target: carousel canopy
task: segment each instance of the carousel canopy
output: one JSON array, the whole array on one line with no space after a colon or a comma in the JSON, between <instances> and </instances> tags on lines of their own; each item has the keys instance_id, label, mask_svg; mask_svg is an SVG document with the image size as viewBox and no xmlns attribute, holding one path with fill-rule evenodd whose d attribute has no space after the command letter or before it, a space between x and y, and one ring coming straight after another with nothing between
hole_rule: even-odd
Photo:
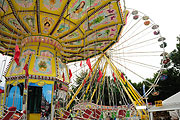
<instances>
[{"instance_id":1,"label":"carousel canopy","mask_svg":"<svg viewBox=\"0 0 180 120\"><path fill-rule=\"evenodd\" d=\"M49 39L53 39L57 42L58 46L57 52L60 52L58 57L62 58L67 62L82 60L104 52L115 43L116 43L121 32L122 28L125 23L123 14L118 0L0 0L0 52L7 55L12 56L14 55L14 50L16 45L19 45L21 49L24 45L23 40L32 36L43 36L43 40Z\"/></svg>"}]
</instances>

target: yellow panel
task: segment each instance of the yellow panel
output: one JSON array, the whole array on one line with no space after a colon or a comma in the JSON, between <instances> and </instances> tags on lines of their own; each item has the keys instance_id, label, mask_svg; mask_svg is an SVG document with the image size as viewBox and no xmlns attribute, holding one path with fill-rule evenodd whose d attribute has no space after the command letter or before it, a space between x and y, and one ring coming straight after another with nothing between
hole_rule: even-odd
<instances>
[{"instance_id":1,"label":"yellow panel","mask_svg":"<svg viewBox=\"0 0 180 120\"><path fill-rule=\"evenodd\" d=\"M63 41L61 44L63 48L61 49L66 49L66 47L71 48L73 49L71 50L75 50L79 47L84 47L84 39L82 38L77 38L79 39L68 42Z\"/></svg>"},{"instance_id":2,"label":"yellow panel","mask_svg":"<svg viewBox=\"0 0 180 120\"><path fill-rule=\"evenodd\" d=\"M19 12L18 15L21 20L25 26L30 32L31 30L31 35L33 35L38 34L37 27L37 21L36 23L37 19L36 14L33 12L29 12L23 13L25 12Z\"/></svg>"},{"instance_id":3,"label":"yellow panel","mask_svg":"<svg viewBox=\"0 0 180 120\"><path fill-rule=\"evenodd\" d=\"M63 10L62 7L63 9L66 4L68 0L40 0L40 5L41 3L40 9L41 11L45 11L51 13L59 15L61 15L61 14Z\"/></svg>"},{"instance_id":4,"label":"yellow panel","mask_svg":"<svg viewBox=\"0 0 180 120\"><path fill-rule=\"evenodd\" d=\"M15 43L20 44L21 41L15 42L17 41L10 39L12 38L5 37L0 35L0 37L1 41L6 42L12 43L17 44ZM0 32L1 32L1 31L0 30ZM3 43L0 43L1 44ZM2 46L3 46L4 45L2 45Z\"/></svg>"},{"instance_id":5,"label":"yellow panel","mask_svg":"<svg viewBox=\"0 0 180 120\"><path fill-rule=\"evenodd\" d=\"M87 18L87 14L89 15L95 11L93 10L96 10L105 4L106 4L110 1L112 0L90 0L92 1L88 0L72 0L69 5L68 13L67 11L66 11L64 16L68 16L66 15L69 14L70 18L70 20L74 22L75 23L79 23L83 20Z\"/></svg>"},{"instance_id":6,"label":"yellow panel","mask_svg":"<svg viewBox=\"0 0 180 120\"><path fill-rule=\"evenodd\" d=\"M53 34L54 37L63 36L63 34L69 32L70 30L71 29L75 27L75 25L71 22L67 20L63 19L62 20L58 26L57 27Z\"/></svg>"},{"instance_id":7,"label":"yellow panel","mask_svg":"<svg viewBox=\"0 0 180 120\"><path fill-rule=\"evenodd\" d=\"M81 48L73 47L75 48L65 48L70 46L67 46L63 48L62 51L64 51L72 53L78 53L79 52Z\"/></svg>"},{"instance_id":8,"label":"yellow panel","mask_svg":"<svg viewBox=\"0 0 180 120\"><path fill-rule=\"evenodd\" d=\"M87 44L98 41L102 41L105 40L103 41L110 40L116 40L116 38L118 35L119 30L121 26L122 25L117 25L109 27L102 29L104 30L100 30L89 35L86 39L86 44Z\"/></svg>"},{"instance_id":9,"label":"yellow panel","mask_svg":"<svg viewBox=\"0 0 180 120\"><path fill-rule=\"evenodd\" d=\"M2 33L6 35L11 38L12 37L19 39L22 39L22 36L18 36L17 34L14 34L1 24L0 25L0 33ZM12 39L11 43L15 43ZM9 40L8 42L10 42ZM20 42L20 41L19 40L19 42Z\"/></svg>"},{"instance_id":10,"label":"yellow panel","mask_svg":"<svg viewBox=\"0 0 180 120\"><path fill-rule=\"evenodd\" d=\"M79 39L83 38L83 36L81 32L77 29L77 30L73 32L67 36L61 39L63 42L73 41ZM64 32L64 34L68 33L68 31L66 32Z\"/></svg>"},{"instance_id":11,"label":"yellow panel","mask_svg":"<svg viewBox=\"0 0 180 120\"><path fill-rule=\"evenodd\" d=\"M42 43L40 47L39 48L39 55L44 56L55 57L55 53L56 53L54 49L53 50L53 46L51 46L45 43Z\"/></svg>"},{"instance_id":12,"label":"yellow panel","mask_svg":"<svg viewBox=\"0 0 180 120\"><path fill-rule=\"evenodd\" d=\"M0 46L0 51L2 52L6 52L11 51L7 49L2 46ZM2 45L1 43L0 45Z\"/></svg>"},{"instance_id":13,"label":"yellow panel","mask_svg":"<svg viewBox=\"0 0 180 120\"><path fill-rule=\"evenodd\" d=\"M118 2L115 0L0 0L5 1L2 11L0 8L0 19L8 28L4 28L0 27L0 33L18 39L20 42L22 39L22 35L23 37L30 36L36 36L38 35L50 37L56 39L64 47L63 50L62 55L57 55L65 58L63 59L74 60L79 59L83 56L82 54L78 55L73 53L77 52L83 47L84 43L83 43L85 38L87 39L85 45L92 45L86 48L93 50L92 42L98 41L106 41L108 40L103 38L105 38L105 34L108 33L108 39L113 40L117 38L120 27L119 27L114 31L115 24L122 24L122 15L121 17L122 12L118 5ZM15 49L15 44L11 45L6 44L5 48L9 47L12 48L11 54L9 51L7 55L13 55L14 47ZM107 44L102 47L97 50L103 50L107 48L111 44ZM3 38L0 36L2 38L1 41L9 42L10 40L7 38ZM59 48L57 47L55 51L59 52L61 47L58 43ZM96 40L96 30L100 36ZM38 46L34 47L30 46L29 48L32 47L32 50L36 50ZM0 49L1 52L6 51L2 46ZM12 2L13 14L10 6ZM28 46L22 51L28 50ZM23 29L27 27L27 32ZM44 48L40 47L40 50L44 50ZM88 55L92 54L91 50ZM39 20L36 19L38 15ZM6 14L4 14L3 10L4 10ZM17 17L13 16L17 14ZM14 30L14 32L9 30ZM39 33L37 32L39 28ZM37 42L42 42L41 40ZM15 19L19 18L19 20ZM22 22L21 24L18 22ZM20 25L24 25L24 27ZM21 36L17 36L17 34ZM11 42L14 43L15 41Z\"/></svg>"},{"instance_id":14,"label":"yellow panel","mask_svg":"<svg viewBox=\"0 0 180 120\"><path fill-rule=\"evenodd\" d=\"M33 79L29 79L28 82L34 83L43 82L47 84L54 84L54 81L42 80Z\"/></svg>"},{"instance_id":15,"label":"yellow panel","mask_svg":"<svg viewBox=\"0 0 180 120\"><path fill-rule=\"evenodd\" d=\"M89 20L87 20L82 24L80 28L81 28L81 30L87 34L91 33L93 31L91 30L95 30L94 31L99 29L106 28L108 26L114 25L117 24L122 24L121 15L120 17L119 10L117 4L117 2L115 2L111 3L110 5L108 5L101 10L100 10L89 18ZM89 30L87 29L93 29L88 31L86 32L87 31L85 30ZM88 27L88 21L89 23L89 28Z\"/></svg>"},{"instance_id":16,"label":"yellow panel","mask_svg":"<svg viewBox=\"0 0 180 120\"><path fill-rule=\"evenodd\" d=\"M21 56L19 60L19 66L17 66L16 62L14 60L12 61L10 66L6 75L6 77L15 76L21 75L25 75L25 71L23 69L25 65L28 61L29 60L29 56Z\"/></svg>"},{"instance_id":17,"label":"yellow panel","mask_svg":"<svg viewBox=\"0 0 180 120\"><path fill-rule=\"evenodd\" d=\"M54 50L54 46L50 44L44 43L41 42L40 47L46 47L50 49ZM47 39L46 38L46 40L47 40Z\"/></svg>"},{"instance_id":18,"label":"yellow panel","mask_svg":"<svg viewBox=\"0 0 180 120\"><path fill-rule=\"evenodd\" d=\"M26 43L25 46L38 46L39 44L39 42L34 42L30 43ZM35 37L35 36L31 36L34 37L34 38L31 39L34 39Z\"/></svg>"},{"instance_id":19,"label":"yellow panel","mask_svg":"<svg viewBox=\"0 0 180 120\"><path fill-rule=\"evenodd\" d=\"M6 16L3 20L3 22L9 26L10 27L14 29L20 33L22 34L26 34L26 33L22 27L14 16L13 14Z\"/></svg>"},{"instance_id":20,"label":"yellow panel","mask_svg":"<svg viewBox=\"0 0 180 120\"><path fill-rule=\"evenodd\" d=\"M37 54L38 44L40 43L37 42L33 43L35 42L31 43L27 43L25 47L23 47L21 51L22 51L21 54L22 55L36 54Z\"/></svg>"},{"instance_id":21,"label":"yellow panel","mask_svg":"<svg viewBox=\"0 0 180 120\"><path fill-rule=\"evenodd\" d=\"M33 55L32 56L30 62L29 70L29 74L33 75L48 76L56 77L55 66L55 62L54 58L50 57L37 56Z\"/></svg>"},{"instance_id":22,"label":"yellow panel","mask_svg":"<svg viewBox=\"0 0 180 120\"><path fill-rule=\"evenodd\" d=\"M6 15L12 12L10 7L9 6L7 1L6 0L2 0L4 1L3 10L1 8L0 11L0 16L4 16L6 13ZM2 6L2 3L0 1L0 6ZM5 13L3 12L4 9Z\"/></svg>"},{"instance_id":23,"label":"yellow panel","mask_svg":"<svg viewBox=\"0 0 180 120\"><path fill-rule=\"evenodd\" d=\"M28 116L28 120L40 120L40 113L31 113L26 116Z\"/></svg>"},{"instance_id":24,"label":"yellow panel","mask_svg":"<svg viewBox=\"0 0 180 120\"><path fill-rule=\"evenodd\" d=\"M13 5L16 10L34 10L34 6L36 6L36 0L11 0L11 1Z\"/></svg>"},{"instance_id":25,"label":"yellow panel","mask_svg":"<svg viewBox=\"0 0 180 120\"><path fill-rule=\"evenodd\" d=\"M46 35L50 33L52 30L54 26L58 20L59 17L54 15L48 14L42 14L44 13L40 14L40 16L41 20L40 18L41 31L42 35Z\"/></svg>"},{"instance_id":26,"label":"yellow panel","mask_svg":"<svg viewBox=\"0 0 180 120\"><path fill-rule=\"evenodd\" d=\"M18 83L24 83L25 80L23 79L19 80L15 80L5 82L8 84L12 84L18 81Z\"/></svg>"}]
</instances>

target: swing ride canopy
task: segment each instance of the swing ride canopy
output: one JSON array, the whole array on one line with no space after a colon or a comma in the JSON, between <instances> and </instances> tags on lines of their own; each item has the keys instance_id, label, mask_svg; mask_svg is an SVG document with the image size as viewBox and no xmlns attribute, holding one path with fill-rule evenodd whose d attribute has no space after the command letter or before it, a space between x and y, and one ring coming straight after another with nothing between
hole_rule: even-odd
<instances>
[{"instance_id":1,"label":"swing ride canopy","mask_svg":"<svg viewBox=\"0 0 180 120\"><path fill-rule=\"evenodd\" d=\"M12 56L14 55L15 47L17 44L21 49L26 43L37 42L41 42L48 43L54 46L58 57L67 62L75 61L85 59L101 53L105 51L117 42L123 26L125 23L122 11L120 5L119 1L115 0L52 0L0 0L0 52L7 55Z\"/></svg>"}]
</instances>

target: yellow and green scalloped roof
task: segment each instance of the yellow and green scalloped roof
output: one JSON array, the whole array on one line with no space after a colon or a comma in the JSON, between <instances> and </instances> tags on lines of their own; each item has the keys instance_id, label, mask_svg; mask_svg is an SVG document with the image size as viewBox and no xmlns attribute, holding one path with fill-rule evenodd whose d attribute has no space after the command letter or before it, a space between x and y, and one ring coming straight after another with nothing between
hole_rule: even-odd
<instances>
[{"instance_id":1,"label":"yellow and green scalloped roof","mask_svg":"<svg viewBox=\"0 0 180 120\"><path fill-rule=\"evenodd\" d=\"M85 59L101 53L105 51L115 43L118 39L124 24L124 19L122 11L120 5L119 1L115 0L0 0L0 52L8 55L13 56L14 54L14 49L16 44L21 45L21 41L25 38L31 36L43 36L52 38L59 42L61 46L61 51L57 51L61 54L59 55L68 62L75 61Z\"/></svg>"}]
</instances>

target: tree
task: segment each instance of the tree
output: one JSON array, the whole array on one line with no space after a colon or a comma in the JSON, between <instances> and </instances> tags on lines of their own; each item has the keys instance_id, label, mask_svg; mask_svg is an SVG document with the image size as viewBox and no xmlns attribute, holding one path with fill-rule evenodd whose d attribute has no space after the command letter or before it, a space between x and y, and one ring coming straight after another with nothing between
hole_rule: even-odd
<instances>
[{"instance_id":1,"label":"tree","mask_svg":"<svg viewBox=\"0 0 180 120\"><path fill-rule=\"evenodd\" d=\"M159 98L163 100L167 98L180 91L180 37L177 37L178 44L176 44L176 48L178 49L174 49L169 55L170 60L171 58L171 64L167 69L167 70L162 73L165 74L169 77L166 80L162 81L159 82L159 88L160 94Z\"/></svg>"},{"instance_id":2,"label":"tree","mask_svg":"<svg viewBox=\"0 0 180 120\"><path fill-rule=\"evenodd\" d=\"M166 80L160 80L158 84L157 90L159 90L160 95L155 97L151 96L148 98L150 98L149 101L163 100L166 99L176 93L180 91L180 37L177 37L178 44L177 42L176 47L178 49L174 49L167 57L169 57L171 61L171 65L170 63L167 67L167 70L163 71L162 75L163 74L164 74L168 76Z\"/></svg>"},{"instance_id":3,"label":"tree","mask_svg":"<svg viewBox=\"0 0 180 120\"><path fill-rule=\"evenodd\" d=\"M177 40L179 42L177 45L176 43L176 48L178 49L174 49L170 54L170 59L172 60L173 66L175 69L179 71L180 69L180 35L179 37L178 35Z\"/></svg>"}]
</instances>

